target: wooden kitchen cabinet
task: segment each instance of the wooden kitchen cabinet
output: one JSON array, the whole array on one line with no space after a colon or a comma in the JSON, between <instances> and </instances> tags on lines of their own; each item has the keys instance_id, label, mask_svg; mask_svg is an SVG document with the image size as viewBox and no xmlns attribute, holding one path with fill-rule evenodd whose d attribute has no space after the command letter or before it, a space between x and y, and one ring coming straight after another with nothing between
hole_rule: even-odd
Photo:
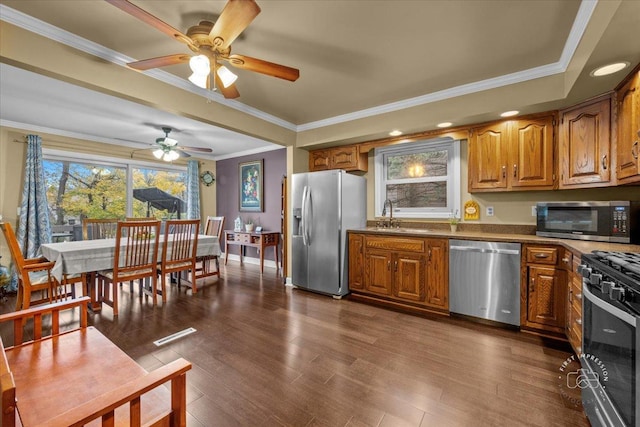
<instances>
[{"instance_id":1,"label":"wooden kitchen cabinet","mask_svg":"<svg viewBox=\"0 0 640 427\"><path fill-rule=\"evenodd\" d=\"M470 192L536 190L553 189L555 184L554 163L554 130L556 115L552 114L506 121L471 129L469 140L469 164L468 168Z\"/></svg>"},{"instance_id":2,"label":"wooden kitchen cabinet","mask_svg":"<svg viewBox=\"0 0 640 427\"><path fill-rule=\"evenodd\" d=\"M349 233L348 244L348 255L349 259L348 264L349 269L348 274L349 285L350 289L364 289L364 260L363 255L364 236L361 234L357 234Z\"/></svg>"},{"instance_id":3,"label":"wooden kitchen cabinet","mask_svg":"<svg viewBox=\"0 0 640 427\"><path fill-rule=\"evenodd\" d=\"M393 295L398 298L419 302L425 301L425 257L423 254L401 253L393 254Z\"/></svg>"},{"instance_id":4,"label":"wooden kitchen cabinet","mask_svg":"<svg viewBox=\"0 0 640 427\"><path fill-rule=\"evenodd\" d=\"M622 86L617 89L616 93L617 115L617 136L616 140L617 150L617 178L620 183L640 182L640 69L635 70L627 81L623 82Z\"/></svg>"},{"instance_id":5,"label":"wooden kitchen cabinet","mask_svg":"<svg viewBox=\"0 0 640 427\"><path fill-rule=\"evenodd\" d=\"M309 157L309 170L314 171L336 169L342 169L348 171L361 171L366 172L368 168L367 153L361 153L358 145L338 147L328 149L316 150L310 152Z\"/></svg>"},{"instance_id":6,"label":"wooden kitchen cabinet","mask_svg":"<svg viewBox=\"0 0 640 427\"><path fill-rule=\"evenodd\" d=\"M612 183L611 164L612 160L611 153L611 96L607 95L561 112L559 161L560 169L560 188L579 188L596 186L600 187Z\"/></svg>"},{"instance_id":7,"label":"wooden kitchen cabinet","mask_svg":"<svg viewBox=\"0 0 640 427\"><path fill-rule=\"evenodd\" d=\"M565 249L559 247L551 246L540 246L524 245L524 263L522 282L526 285L523 293L525 306L521 310L521 322L523 327L530 329L547 331L565 335L566 327L565 323L566 305L567 279L566 271L562 266L561 255Z\"/></svg>"},{"instance_id":8,"label":"wooden kitchen cabinet","mask_svg":"<svg viewBox=\"0 0 640 427\"><path fill-rule=\"evenodd\" d=\"M364 286L366 291L379 295L388 296L392 296L392 271L391 267L392 259L392 254L388 251L374 250L365 250L364 261L365 259L365 277Z\"/></svg>"},{"instance_id":9,"label":"wooden kitchen cabinet","mask_svg":"<svg viewBox=\"0 0 640 427\"><path fill-rule=\"evenodd\" d=\"M440 312L448 310L448 239L431 239L416 237L403 237L384 235L349 233L349 285L353 296L366 296L368 300L375 300L388 303L396 307L403 307L413 310L424 311L435 310Z\"/></svg>"},{"instance_id":10,"label":"wooden kitchen cabinet","mask_svg":"<svg viewBox=\"0 0 640 427\"><path fill-rule=\"evenodd\" d=\"M430 306L448 311L449 307L449 288L448 273L449 275L448 261L449 257L448 252L448 239L428 239L428 262L427 279L428 283L426 299L425 303Z\"/></svg>"}]
</instances>

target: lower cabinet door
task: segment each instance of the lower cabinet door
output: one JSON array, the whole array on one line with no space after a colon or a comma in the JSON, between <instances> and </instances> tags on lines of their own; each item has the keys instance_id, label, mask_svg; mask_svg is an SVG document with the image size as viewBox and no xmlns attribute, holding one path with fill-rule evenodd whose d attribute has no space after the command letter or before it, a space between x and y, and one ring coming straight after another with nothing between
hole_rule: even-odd
<instances>
[{"instance_id":1,"label":"lower cabinet door","mask_svg":"<svg viewBox=\"0 0 640 427\"><path fill-rule=\"evenodd\" d=\"M392 271L391 267L392 259L390 252L386 251L380 251L370 250L365 253L365 289L370 292L388 296L392 296L392 287L391 283L392 277Z\"/></svg>"},{"instance_id":2,"label":"lower cabinet door","mask_svg":"<svg viewBox=\"0 0 640 427\"><path fill-rule=\"evenodd\" d=\"M442 309L448 310L449 279L448 278L449 271L448 262L448 239L431 239L428 243L428 258L426 276L427 288L426 301L427 305Z\"/></svg>"},{"instance_id":3,"label":"lower cabinet door","mask_svg":"<svg viewBox=\"0 0 640 427\"><path fill-rule=\"evenodd\" d=\"M408 254L398 253L393 258L393 272L394 296L407 300L419 302L424 302L425 298L425 256L421 254Z\"/></svg>"},{"instance_id":4,"label":"lower cabinet door","mask_svg":"<svg viewBox=\"0 0 640 427\"><path fill-rule=\"evenodd\" d=\"M360 234L351 234L350 232L349 237L348 251L349 267L348 275L349 281L349 289L362 290L364 287L364 265L363 254L364 236Z\"/></svg>"},{"instance_id":5,"label":"lower cabinet door","mask_svg":"<svg viewBox=\"0 0 640 427\"><path fill-rule=\"evenodd\" d=\"M529 267L528 300L527 320L533 323L561 328L564 328L565 316L565 288L562 281L564 272L554 268L540 267Z\"/></svg>"}]
</instances>

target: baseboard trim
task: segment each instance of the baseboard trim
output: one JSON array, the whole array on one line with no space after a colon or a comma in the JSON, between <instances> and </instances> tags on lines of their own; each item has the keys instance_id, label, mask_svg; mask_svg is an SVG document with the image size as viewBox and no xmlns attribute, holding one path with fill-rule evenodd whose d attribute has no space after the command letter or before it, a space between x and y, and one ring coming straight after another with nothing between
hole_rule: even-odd
<instances>
[{"instance_id":1,"label":"baseboard trim","mask_svg":"<svg viewBox=\"0 0 640 427\"><path fill-rule=\"evenodd\" d=\"M249 264L260 265L260 259L246 256L243 257L243 262ZM270 260L264 259L264 267L274 268L275 269L280 268L276 264L274 260ZM240 256L236 254L229 254L228 259L234 261L240 262ZM220 257L222 261L225 257L225 254L223 252Z\"/></svg>"}]
</instances>

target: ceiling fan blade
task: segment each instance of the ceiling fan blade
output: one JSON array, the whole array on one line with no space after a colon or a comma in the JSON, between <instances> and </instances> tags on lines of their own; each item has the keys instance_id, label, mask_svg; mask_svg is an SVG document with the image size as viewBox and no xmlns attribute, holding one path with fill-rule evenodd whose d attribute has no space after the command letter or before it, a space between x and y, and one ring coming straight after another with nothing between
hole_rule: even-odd
<instances>
[{"instance_id":1,"label":"ceiling fan blade","mask_svg":"<svg viewBox=\"0 0 640 427\"><path fill-rule=\"evenodd\" d=\"M216 90L220 91L226 99L234 99L240 96L239 92L237 89L235 84L231 84L231 85L225 88L223 85L221 80L215 71L212 71L213 76L214 74L215 80Z\"/></svg>"},{"instance_id":2,"label":"ceiling fan blade","mask_svg":"<svg viewBox=\"0 0 640 427\"><path fill-rule=\"evenodd\" d=\"M256 4L254 0L229 0L218 18L209 34L209 37L215 47L222 49L228 48L233 42L261 11L260 7Z\"/></svg>"},{"instance_id":3,"label":"ceiling fan blade","mask_svg":"<svg viewBox=\"0 0 640 427\"><path fill-rule=\"evenodd\" d=\"M174 54L170 55L132 62L127 64L128 67L138 70L143 71L155 68L178 64L188 62L192 56L184 54Z\"/></svg>"},{"instance_id":4,"label":"ceiling fan blade","mask_svg":"<svg viewBox=\"0 0 640 427\"><path fill-rule=\"evenodd\" d=\"M214 151L210 148L195 147L185 146L181 146L177 147L179 150L190 151L207 153L211 153Z\"/></svg>"},{"instance_id":5,"label":"ceiling fan blade","mask_svg":"<svg viewBox=\"0 0 640 427\"><path fill-rule=\"evenodd\" d=\"M234 54L229 56L227 60L233 66L241 69L245 69L256 72L290 81L296 81L299 77L299 70L297 69L258 59L243 55L238 55Z\"/></svg>"},{"instance_id":6,"label":"ceiling fan blade","mask_svg":"<svg viewBox=\"0 0 640 427\"><path fill-rule=\"evenodd\" d=\"M199 49L198 48L189 37L153 15L133 4L127 0L104 0L109 3L138 19L153 27L184 44L188 45L191 50L196 51Z\"/></svg>"},{"instance_id":7,"label":"ceiling fan blade","mask_svg":"<svg viewBox=\"0 0 640 427\"><path fill-rule=\"evenodd\" d=\"M191 157L191 155L185 151L178 149L179 150L175 150L179 153L180 157L186 158Z\"/></svg>"}]
</instances>

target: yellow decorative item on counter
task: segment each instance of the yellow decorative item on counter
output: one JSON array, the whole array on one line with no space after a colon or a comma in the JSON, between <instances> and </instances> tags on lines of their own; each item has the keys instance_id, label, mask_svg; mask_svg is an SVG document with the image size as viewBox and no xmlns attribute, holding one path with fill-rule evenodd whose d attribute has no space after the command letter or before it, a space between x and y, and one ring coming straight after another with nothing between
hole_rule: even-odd
<instances>
[{"instance_id":1,"label":"yellow decorative item on counter","mask_svg":"<svg viewBox=\"0 0 640 427\"><path fill-rule=\"evenodd\" d=\"M465 203L464 208L464 220L479 220L479 216L480 210L478 203L473 200L470 200Z\"/></svg>"}]
</instances>

